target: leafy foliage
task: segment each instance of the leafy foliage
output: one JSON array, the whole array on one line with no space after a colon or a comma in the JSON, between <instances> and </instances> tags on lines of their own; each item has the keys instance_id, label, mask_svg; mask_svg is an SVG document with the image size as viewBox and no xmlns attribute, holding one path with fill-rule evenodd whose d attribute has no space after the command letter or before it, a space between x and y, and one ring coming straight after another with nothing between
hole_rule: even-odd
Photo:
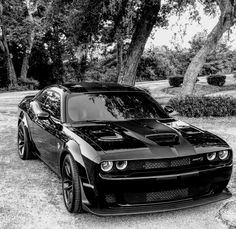
<instances>
[{"instance_id":1,"label":"leafy foliage","mask_svg":"<svg viewBox=\"0 0 236 229\"><path fill-rule=\"evenodd\" d=\"M233 51L231 51L229 46L227 45L227 41L226 39L222 39L217 46L217 48L207 56L207 58L202 70L201 71L201 75L204 75L215 74L219 72L230 73L232 70L233 66L234 56ZM193 57L200 49L206 41L207 33L208 32L204 31L196 34L190 42L191 47L189 51L190 51L191 55L189 56Z\"/></svg>"},{"instance_id":2,"label":"leafy foliage","mask_svg":"<svg viewBox=\"0 0 236 229\"><path fill-rule=\"evenodd\" d=\"M141 81L150 80L159 80L166 79L167 77L175 72L175 67L172 65L170 60L168 56L162 49L155 48L147 51L146 51L142 57L138 67L137 74L137 80Z\"/></svg>"},{"instance_id":3,"label":"leafy foliage","mask_svg":"<svg viewBox=\"0 0 236 229\"><path fill-rule=\"evenodd\" d=\"M124 64L128 56L134 33L138 26L137 22L139 21L146 5L147 6L160 4L158 0L85 0L28 0L31 6L27 8L26 1L9 0L3 2L4 8L3 23L7 30L7 36L17 76L19 77L23 58L26 53L29 41L29 35L33 27L35 31L34 45L30 57L28 77L36 79L40 82L40 87L53 83L65 81L91 80L110 81L117 81L118 75L118 40L121 39L123 43L123 56ZM203 33L196 36L191 43L191 49L182 49L178 48L171 50L166 47L156 48L144 52L137 70L137 80L154 80L165 79L171 75L183 75L185 72L192 58L200 48L204 42L205 34ZM180 15L184 12L189 11L191 20L199 20L199 13L196 8L196 0L187 0L183 1L177 0L173 1L169 0L162 3L160 11L157 15L153 15L155 22L154 27L164 27L168 25L168 17L173 14ZM207 58L207 63L204 67L202 74L214 74L218 72L230 71L233 65L232 60L236 62L234 53L229 51L228 47L223 43L218 50ZM215 1L209 1L201 0L200 2L204 5L204 9L207 14L214 14L216 7ZM0 79L2 87L9 82L5 78L3 69ZM30 21L29 8L34 19ZM2 57L0 54L0 63Z\"/></svg>"},{"instance_id":4,"label":"leafy foliage","mask_svg":"<svg viewBox=\"0 0 236 229\"><path fill-rule=\"evenodd\" d=\"M221 85L222 87L225 83L226 76L224 75L211 75L207 77L207 80L208 84L221 87Z\"/></svg>"},{"instance_id":5,"label":"leafy foliage","mask_svg":"<svg viewBox=\"0 0 236 229\"><path fill-rule=\"evenodd\" d=\"M48 52L45 48L43 39L41 39L36 41L32 50L32 52L29 63L30 69L29 67L28 77L35 79L38 81L39 81L39 88L42 88L49 84L55 83L55 82L52 77L52 62L50 61L50 57Z\"/></svg>"},{"instance_id":6,"label":"leafy foliage","mask_svg":"<svg viewBox=\"0 0 236 229\"><path fill-rule=\"evenodd\" d=\"M187 96L184 98L175 98L170 100L169 103L180 115L188 117L201 117L216 116L220 117L236 115L236 100L229 97L225 97L219 96L215 97L197 96Z\"/></svg>"}]
</instances>

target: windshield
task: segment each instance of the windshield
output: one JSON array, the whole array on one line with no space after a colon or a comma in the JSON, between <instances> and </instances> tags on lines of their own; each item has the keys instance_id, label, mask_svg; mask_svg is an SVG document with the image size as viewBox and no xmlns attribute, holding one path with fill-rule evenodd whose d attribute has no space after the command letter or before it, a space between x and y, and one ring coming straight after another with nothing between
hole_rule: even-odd
<instances>
[{"instance_id":1,"label":"windshield","mask_svg":"<svg viewBox=\"0 0 236 229\"><path fill-rule=\"evenodd\" d=\"M102 92L100 93L74 94L68 96L67 103L67 118L69 122L94 121L121 121L133 119L153 119L168 118L169 116L165 113L161 107L153 98L146 94L141 92Z\"/></svg>"}]
</instances>

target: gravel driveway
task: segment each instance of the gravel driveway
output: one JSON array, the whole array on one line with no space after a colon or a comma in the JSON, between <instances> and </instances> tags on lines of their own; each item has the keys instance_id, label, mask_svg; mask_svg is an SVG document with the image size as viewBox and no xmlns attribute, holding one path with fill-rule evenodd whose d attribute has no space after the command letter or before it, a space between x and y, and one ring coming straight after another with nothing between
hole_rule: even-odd
<instances>
[{"instance_id":1,"label":"gravel driveway","mask_svg":"<svg viewBox=\"0 0 236 229\"><path fill-rule=\"evenodd\" d=\"M235 172L230 184L230 189L233 193L233 197L228 200L204 206L189 209L170 212L166 213L131 216L102 218L87 213L81 214L69 214L66 210L63 203L61 188L61 183L58 177L39 160L24 161L20 160L17 154L16 142L17 120L16 114L17 108L17 104L26 94L30 94L35 92L14 92L12 93L1 93L0 96L0 194L0 229L23 228L38 228L42 229L47 228L91 228L156 228L160 229L165 228L198 228L210 228L214 229L227 228L236 228L236 176ZM195 124L217 134L227 140L236 154L236 117L232 118L220 119L183 119L190 123Z\"/></svg>"}]
</instances>

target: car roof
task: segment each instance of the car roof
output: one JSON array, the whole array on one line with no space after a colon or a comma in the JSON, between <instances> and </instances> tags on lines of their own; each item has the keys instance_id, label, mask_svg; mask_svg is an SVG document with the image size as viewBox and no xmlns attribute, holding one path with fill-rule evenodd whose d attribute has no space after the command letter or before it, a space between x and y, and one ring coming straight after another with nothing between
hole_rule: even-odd
<instances>
[{"instance_id":1,"label":"car roof","mask_svg":"<svg viewBox=\"0 0 236 229\"><path fill-rule=\"evenodd\" d=\"M61 85L57 85L57 86L66 90L70 93L77 93L96 92L107 92L126 91L134 92L137 91L142 91L142 90L136 87L114 83L93 82L92 82L80 82L76 83L66 83Z\"/></svg>"}]
</instances>

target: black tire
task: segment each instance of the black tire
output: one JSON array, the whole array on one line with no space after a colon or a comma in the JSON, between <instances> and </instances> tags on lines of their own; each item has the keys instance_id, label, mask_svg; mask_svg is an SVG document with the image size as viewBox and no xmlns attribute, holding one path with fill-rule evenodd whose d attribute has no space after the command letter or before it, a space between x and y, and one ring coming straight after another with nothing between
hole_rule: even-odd
<instances>
[{"instance_id":1,"label":"black tire","mask_svg":"<svg viewBox=\"0 0 236 229\"><path fill-rule=\"evenodd\" d=\"M17 144L18 148L18 152L19 156L22 160L27 160L36 158L32 152L31 142L29 136L28 130L27 129L22 122L21 122L18 127Z\"/></svg>"},{"instance_id":2,"label":"black tire","mask_svg":"<svg viewBox=\"0 0 236 229\"><path fill-rule=\"evenodd\" d=\"M79 213L83 212L82 206L81 193L81 183L79 175L79 171L78 166L72 156L73 155L67 154L64 159L62 166L61 175L62 173L62 185L63 197L65 205L67 209L70 213Z\"/></svg>"}]
</instances>

